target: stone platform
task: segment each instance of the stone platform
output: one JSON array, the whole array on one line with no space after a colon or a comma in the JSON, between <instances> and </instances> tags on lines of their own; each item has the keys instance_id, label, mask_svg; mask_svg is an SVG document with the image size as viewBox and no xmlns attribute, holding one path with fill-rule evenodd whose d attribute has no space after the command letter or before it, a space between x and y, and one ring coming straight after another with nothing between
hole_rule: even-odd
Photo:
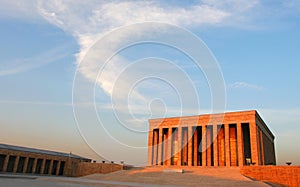
<instances>
[{"instance_id":1,"label":"stone platform","mask_svg":"<svg viewBox=\"0 0 300 187\"><path fill-rule=\"evenodd\" d=\"M258 187L269 186L268 184L258 181L254 181L240 174L240 168L236 167L207 167L203 168L199 167L198 168L192 167L160 167L158 166L156 167L134 168L130 170L119 171L105 175L101 174L96 174L83 177L84 179L88 179L110 181L117 181L126 182L141 183L145 185L149 184L154 185L183 186L189 186L193 187L200 186L252 186ZM180 170L183 169L183 172L165 172L165 170L174 171L178 171Z\"/></svg>"},{"instance_id":2,"label":"stone platform","mask_svg":"<svg viewBox=\"0 0 300 187\"><path fill-rule=\"evenodd\" d=\"M268 184L263 182L252 180L240 174L240 168L236 167L207 167L203 168L201 167L197 168L189 167L147 167L143 168L133 168L129 170L122 170L107 174L95 174L77 178L73 177L51 177L47 176L31 175L27 178L23 178L19 175L0 174L0 187L9 187L13 186L32 187L64 186L85 187L94 186L109 187L126 187L130 186L141 187L171 187L186 186L190 187L203 186L227 186L260 187L269 186ZM165 170L174 171L184 170L182 172L165 172Z\"/></svg>"}]
</instances>

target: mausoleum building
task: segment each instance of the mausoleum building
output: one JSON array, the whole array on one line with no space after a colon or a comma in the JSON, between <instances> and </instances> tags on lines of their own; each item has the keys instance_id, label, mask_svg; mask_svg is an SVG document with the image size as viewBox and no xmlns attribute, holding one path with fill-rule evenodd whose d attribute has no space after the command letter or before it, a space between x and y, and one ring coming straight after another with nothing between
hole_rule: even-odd
<instances>
[{"instance_id":1,"label":"mausoleum building","mask_svg":"<svg viewBox=\"0 0 300 187\"><path fill-rule=\"evenodd\" d=\"M156 119L149 119L148 149L148 165L160 165L167 166L174 165L181 166L185 165L190 166L230 166L259 165L276 165L274 142L274 136L256 110L251 111L231 112L219 114L212 114L193 116Z\"/></svg>"}]
</instances>

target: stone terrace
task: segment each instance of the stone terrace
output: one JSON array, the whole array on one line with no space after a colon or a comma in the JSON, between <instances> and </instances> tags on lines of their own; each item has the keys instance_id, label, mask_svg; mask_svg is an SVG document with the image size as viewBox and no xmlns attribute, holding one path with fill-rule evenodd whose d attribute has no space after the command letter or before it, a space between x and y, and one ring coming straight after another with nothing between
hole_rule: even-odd
<instances>
[{"instance_id":1,"label":"stone terrace","mask_svg":"<svg viewBox=\"0 0 300 187\"><path fill-rule=\"evenodd\" d=\"M257 187L262 186L269 186L268 184L258 181L254 181L240 174L240 168L236 167L227 168L225 167L218 167L220 168L212 167L199 168L191 167L184 167L184 173L177 172L182 168L176 167L161 167L134 168L130 170L123 170L108 174L95 174L83 177L83 179L90 179L102 181L112 181L129 182L143 184L161 185L182 186L249 186L253 186Z\"/></svg>"}]
</instances>

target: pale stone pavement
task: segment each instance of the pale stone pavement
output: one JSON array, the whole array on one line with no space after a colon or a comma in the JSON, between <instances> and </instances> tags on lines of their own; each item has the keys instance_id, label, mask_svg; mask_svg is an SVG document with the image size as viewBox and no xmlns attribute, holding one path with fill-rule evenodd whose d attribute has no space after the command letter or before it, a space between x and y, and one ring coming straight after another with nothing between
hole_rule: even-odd
<instances>
[{"instance_id":1,"label":"pale stone pavement","mask_svg":"<svg viewBox=\"0 0 300 187\"><path fill-rule=\"evenodd\" d=\"M192 186L190 187L199 186L242 186L249 187L253 186L257 187L270 186L260 181L254 181L240 174L238 167L227 168L225 167L206 167L204 168L200 167L196 168L190 167L172 167L164 168L159 166L157 167L141 168L137 168L129 170L125 170L112 173L104 175L102 174L96 174L83 177L83 178L88 179L116 181L133 182L137 183L178 186ZM170 172L171 171L177 171L182 168L185 172L184 173Z\"/></svg>"},{"instance_id":2,"label":"pale stone pavement","mask_svg":"<svg viewBox=\"0 0 300 187\"><path fill-rule=\"evenodd\" d=\"M130 170L125 170L107 174L95 174L79 178L65 177L32 176L26 178L18 177L18 175L0 175L0 187L11 187L15 186L30 187L46 187L50 186L83 187L93 186L110 187L121 187L130 186L149 187L186 186L224 186L263 187L270 186L265 183L258 181L254 181L244 176L239 173L239 168L232 168L220 167L216 168L212 167L199 168L183 167L185 173L172 172L177 171L181 168L173 167L164 168L160 167L151 167L149 168L134 168Z\"/></svg>"}]
</instances>

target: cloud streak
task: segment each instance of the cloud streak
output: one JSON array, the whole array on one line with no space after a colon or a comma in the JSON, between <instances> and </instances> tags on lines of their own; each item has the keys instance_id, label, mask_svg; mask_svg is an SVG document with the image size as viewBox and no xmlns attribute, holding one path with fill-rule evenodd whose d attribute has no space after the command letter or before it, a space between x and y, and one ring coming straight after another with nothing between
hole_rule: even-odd
<instances>
[{"instance_id":1,"label":"cloud streak","mask_svg":"<svg viewBox=\"0 0 300 187\"><path fill-rule=\"evenodd\" d=\"M203 0L193 4L189 4L182 6L173 5L166 2L150 1L102 1L92 0L87 2L79 1L57 1L34 0L27 3L22 1L4 2L0 3L8 10L3 13L12 16L28 16L31 20L35 17L40 17L46 20L50 23L62 29L76 38L80 47L80 52L76 55L77 59L76 64L78 65L94 42L105 34L117 28L135 23L150 21L164 22L191 28L196 27L200 27L204 25L216 26L227 25L232 19L240 18L244 21L242 14L254 8L258 3L258 1L244 1L228 0L220 2ZM81 72L88 77L92 74L93 68L85 68L85 70Z\"/></svg>"},{"instance_id":2,"label":"cloud streak","mask_svg":"<svg viewBox=\"0 0 300 187\"><path fill-rule=\"evenodd\" d=\"M71 54L69 48L72 46L68 45L61 45L61 46L53 48L47 51L37 55L29 58L17 59L12 60L4 62L0 62L1 66L0 72L0 76L4 76L23 72L40 67L64 58Z\"/></svg>"},{"instance_id":3,"label":"cloud streak","mask_svg":"<svg viewBox=\"0 0 300 187\"><path fill-rule=\"evenodd\" d=\"M72 106L72 103L61 103L51 102L35 101L24 101L8 100L0 100L0 103L3 104L9 104L24 105L46 105L61 106Z\"/></svg>"},{"instance_id":4,"label":"cloud streak","mask_svg":"<svg viewBox=\"0 0 300 187\"><path fill-rule=\"evenodd\" d=\"M147 22L161 22L173 24L189 28L198 28L204 26L214 26L218 27L246 21L245 14L257 6L258 1L246 1L228 0L220 2L203 0L196 3L180 6L173 4L168 4L168 2L150 1L99 1L95 0L87 1L56 1L37 0L30 3L24 3L20 1L15 1L16 9L23 14L28 14L31 18L34 13L51 24L60 28L73 36L77 41L80 48L79 52L76 56L76 66L79 67L79 72L91 82L97 82L98 86L109 96L112 96L114 84L120 74L124 69L128 63L128 59L118 54L105 68L104 72L100 77L96 79L99 69L99 61L91 59L88 63L81 64L82 60L95 42L106 34L120 27L136 23ZM103 57L108 54L110 54L115 47L121 44L124 39L129 39L117 35L114 39L109 41L105 50L100 52ZM130 88L130 83L138 74L140 70L135 70L128 74L124 80L120 80L119 84L124 88ZM145 98L139 90L134 90L132 96L138 100L135 104L144 105L146 100L152 97ZM123 98L129 90L121 89L113 96ZM143 33L143 30L137 30L126 37L134 37ZM246 86L251 87L251 85L238 82L237 87ZM6 3L11 10L14 3ZM20 70L16 68L15 71L22 71L27 68ZM30 10L30 13L26 13L26 9ZM177 78L175 74L174 81Z\"/></svg>"},{"instance_id":5,"label":"cloud streak","mask_svg":"<svg viewBox=\"0 0 300 187\"><path fill-rule=\"evenodd\" d=\"M252 84L245 82L235 82L233 83L228 85L229 88L236 89L241 89L243 88L257 90L264 90L264 87Z\"/></svg>"},{"instance_id":6,"label":"cloud streak","mask_svg":"<svg viewBox=\"0 0 300 187\"><path fill-rule=\"evenodd\" d=\"M119 55L115 56L105 67L100 76L98 78L99 65L99 61L105 61L108 54L112 54L113 50L122 44L123 41L131 37L135 37L144 33L143 29L138 29L124 37L122 36L116 36L105 44L107 47L102 51L96 52L99 54L88 54L95 57L82 64L82 61L93 44L106 34L118 28L136 23L147 22L161 22L173 24L189 28L196 28L204 26L217 26L228 25L233 18L240 17L245 12L255 7L256 3L250 3L246 1L239 2L231 0L221 4L215 1L200 1L195 4L187 4L183 6L172 5L155 1L118 1L102 2L92 0L87 2L75 1L38 1L37 6L37 11L44 19L74 36L80 46L80 50L76 57L76 64L80 73L90 81L97 82L98 86L103 90L105 94L116 99L115 103L129 107L126 111L121 107L114 106L116 110L125 113L131 109L135 115L141 111L146 112L144 106L147 106L147 101L151 101L153 96L142 94L141 90L135 89L131 92L131 97L135 98L133 102L128 104L126 100L128 95L128 91L131 87L132 81L138 76L141 71L137 69L127 73L125 79L119 79L120 75L130 61L123 56ZM118 91L113 91L116 86L116 81L118 81ZM176 74L170 79L177 80ZM160 70L168 72L167 68ZM182 110L188 110L182 108L178 106ZM148 70L152 71L150 66Z\"/></svg>"}]
</instances>

